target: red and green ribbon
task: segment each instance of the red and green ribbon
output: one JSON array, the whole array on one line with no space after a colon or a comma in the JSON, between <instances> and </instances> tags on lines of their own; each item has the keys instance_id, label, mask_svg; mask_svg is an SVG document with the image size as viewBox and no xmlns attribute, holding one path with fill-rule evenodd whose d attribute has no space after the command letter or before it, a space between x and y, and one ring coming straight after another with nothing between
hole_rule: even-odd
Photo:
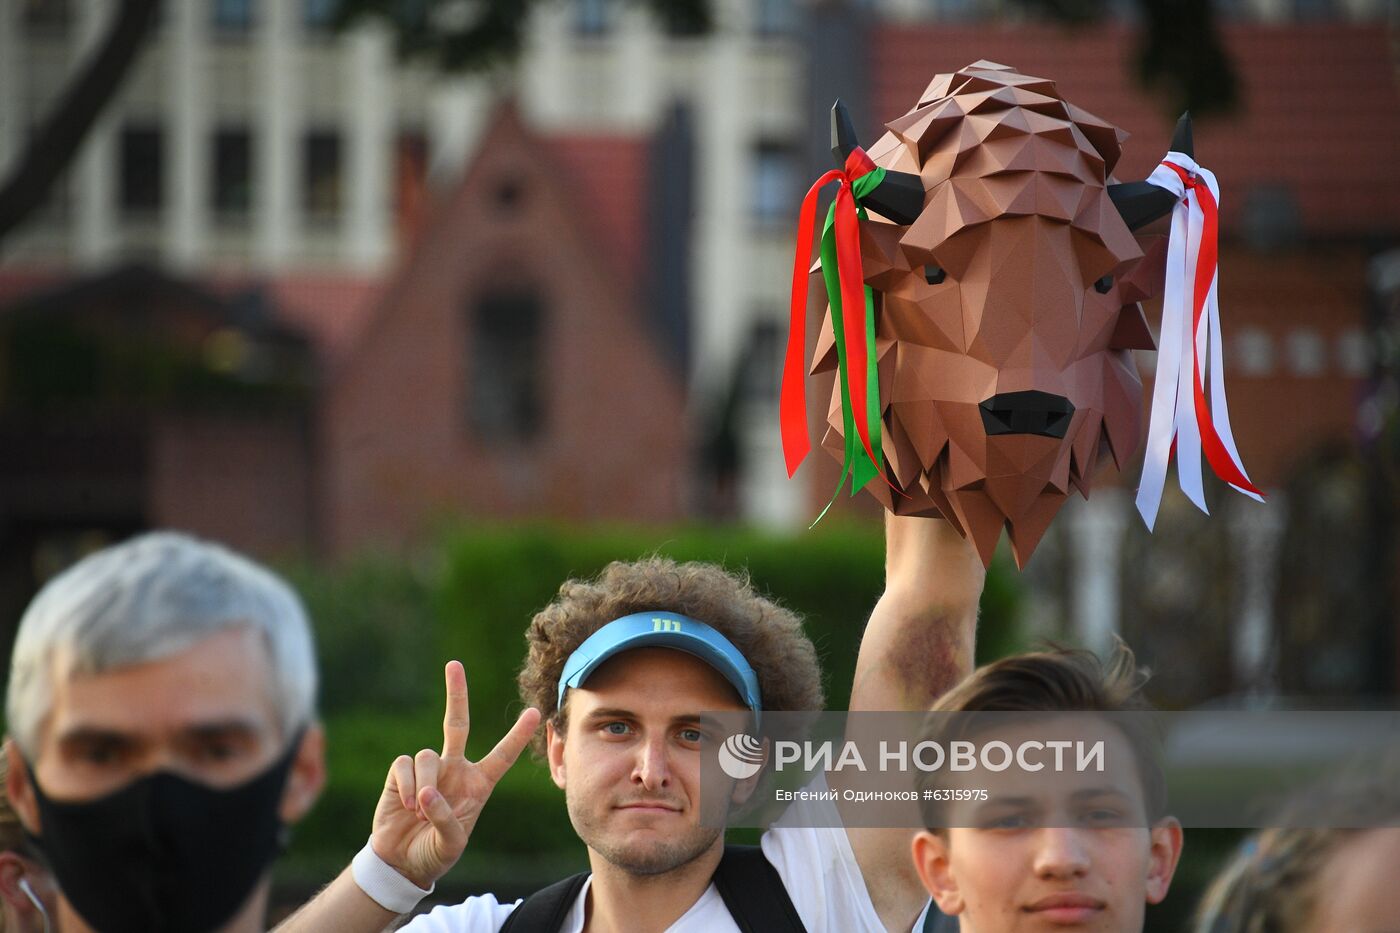
<instances>
[{"instance_id":1,"label":"red and green ribbon","mask_svg":"<svg viewBox=\"0 0 1400 933\"><path fill-rule=\"evenodd\" d=\"M828 211L820 243L821 269L831 310L842 402L844 450L842 473L832 503L850 478L852 496L876 475L884 478L880 433L882 415L876 354L873 291L864 284L860 246L859 222L868 216L860 200L880 185L886 170L876 165L859 146L849 154L844 169L828 171L813 184L802 201L799 217L790 312L790 330L780 397L780 422L785 460L790 478L810 450L806 416L804 356L808 269L818 190L834 180L841 184Z\"/></svg>"}]
</instances>

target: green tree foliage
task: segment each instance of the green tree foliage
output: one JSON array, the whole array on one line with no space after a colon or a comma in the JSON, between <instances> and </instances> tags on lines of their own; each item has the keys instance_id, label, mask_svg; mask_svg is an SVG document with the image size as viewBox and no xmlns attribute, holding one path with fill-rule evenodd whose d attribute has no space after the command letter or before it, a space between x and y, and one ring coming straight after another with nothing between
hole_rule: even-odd
<instances>
[{"instance_id":1,"label":"green tree foliage","mask_svg":"<svg viewBox=\"0 0 1400 933\"><path fill-rule=\"evenodd\" d=\"M387 22L395 34L401 55L431 60L447 71L483 72L517 57L522 50L529 18L537 6L558 0L339 0L336 20L343 27L367 17ZM634 5L647 8L669 33L676 35L699 35L708 32L712 24L709 0L630 0Z\"/></svg>"},{"instance_id":2,"label":"green tree foliage","mask_svg":"<svg viewBox=\"0 0 1400 933\"><path fill-rule=\"evenodd\" d=\"M451 71L483 72L516 59L521 52L531 14L536 7L564 0L338 0L336 20L342 27L370 17L390 24L402 56L423 58ZM1133 4L1139 27L1134 69L1138 84L1157 96L1172 117L1187 109L1198 116L1231 110L1237 103L1238 80L1216 26L1213 0L1138 0ZM1104 0L1013 0L1027 14L1077 28L1093 28L1125 10ZM704 35L714 27L712 0L628 0L632 5L647 8L671 35Z\"/></svg>"}]
</instances>

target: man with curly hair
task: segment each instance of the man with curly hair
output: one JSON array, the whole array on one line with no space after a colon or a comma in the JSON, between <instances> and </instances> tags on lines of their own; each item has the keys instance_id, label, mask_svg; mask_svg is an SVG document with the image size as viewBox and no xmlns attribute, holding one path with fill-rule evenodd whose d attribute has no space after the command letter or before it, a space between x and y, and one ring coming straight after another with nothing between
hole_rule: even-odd
<instances>
[{"instance_id":1,"label":"man with curly hair","mask_svg":"<svg viewBox=\"0 0 1400 933\"><path fill-rule=\"evenodd\" d=\"M490 792L544 721L536 746L566 797L570 819L588 849L592 873L568 880L516 906L485 895L420 916L406 928L417 933L664 931L678 933L781 928L733 896L756 876L768 877L786 928L845 933L913 928L929 903L907 854L914 831L783 827L766 833L759 851L727 853L721 831L701 825L698 788L704 710L777 711L821 709L824 697L816 651L796 615L755 592L748 580L714 566L657 559L611 564L596 580L565 582L555 600L534 617L527 634L528 654L518 682L528 708L489 755L475 763L463 757L469 721L465 675L459 662L448 663L444 749L394 761L374 817L371 839L349 868L280 930L378 931L413 908L460 856ZM985 574L976 553L942 520L887 517L886 587L863 634L851 696L851 710L922 710L971 670L977 605ZM751 789L739 782L736 799Z\"/></svg>"}]
</instances>

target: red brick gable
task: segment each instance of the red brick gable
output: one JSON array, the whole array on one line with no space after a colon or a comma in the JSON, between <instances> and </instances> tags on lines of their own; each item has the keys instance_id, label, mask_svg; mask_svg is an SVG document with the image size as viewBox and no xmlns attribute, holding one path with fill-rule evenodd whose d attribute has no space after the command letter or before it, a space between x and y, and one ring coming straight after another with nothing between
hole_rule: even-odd
<instances>
[{"instance_id":1,"label":"red brick gable","mask_svg":"<svg viewBox=\"0 0 1400 933\"><path fill-rule=\"evenodd\" d=\"M1241 80L1241 106L1235 115L1197 120L1195 130L1196 154L1221 180L1225 230L1236 227L1246 191L1260 184L1286 185L1296 197L1306 233L1325 236L1393 233L1400 229L1400 184L1394 173L1400 162L1400 100L1395 59L1385 24L1292 23L1275 26L1230 23L1223 30L1223 39ZM1121 179L1144 177L1165 152L1175 118L1134 84L1132 59L1138 38L1123 24L1069 33L1047 25L932 25L913 28L886 24L872 31L869 45L872 111L868 123L887 122L907 112L934 74L950 72L980 58L1007 64L1026 74L1054 79L1067 99L1132 133L1116 175Z\"/></svg>"},{"instance_id":2,"label":"red brick gable","mask_svg":"<svg viewBox=\"0 0 1400 933\"><path fill-rule=\"evenodd\" d=\"M635 286L644 281L646 212L648 193L648 144L643 138L613 135L552 135L547 138L550 153L565 172L560 184L567 189L582 212L581 221L594 230L600 250L611 254L621 275Z\"/></svg>"},{"instance_id":3,"label":"red brick gable","mask_svg":"<svg viewBox=\"0 0 1400 933\"><path fill-rule=\"evenodd\" d=\"M605 180L624 178L626 161L609 158L603 146L563 145L530 132L512 108L498 113L460 184L438 204L417 242L388 282L360 339L332 375L323 412L324 514L330 550L340 554L366 545L410 543L453 514L513 520L530 516L569 520L671 521L681 514L690 450L682 374L668 364L636 298L637 289L601 232L607 224L621 232L625 218L640 215L641 207L615 210L599 202L631 195L613 193ZM541 308L537 342L539 423L529 437L484 436L472 419L480 340L476 315L488 295L527 294ZM578 161L592 177L594 188L576 180L570 165Z\"/></svg>"}]
</instances>

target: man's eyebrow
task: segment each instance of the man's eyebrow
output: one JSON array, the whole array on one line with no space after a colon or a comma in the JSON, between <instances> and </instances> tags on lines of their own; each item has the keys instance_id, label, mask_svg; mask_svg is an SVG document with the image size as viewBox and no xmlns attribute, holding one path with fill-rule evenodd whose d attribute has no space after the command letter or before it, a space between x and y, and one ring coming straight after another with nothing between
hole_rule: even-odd
<instances>
[{"instance_id":1,"label":"man's eyebrow","mask_svg":"<svg viewBox=\"0 0 1400 933\"><path fill-rule=\"evenodd\" d=\"M636 713L630 710L619 708L599 708L588 713L585 719L591 721L606 719L612 720L617 719L624 719L633 720L637 718Z\"/></svg>"},{"instance_id":2,"label":"man's eyebrow","mask_svg":"<svg viewBox=\"0 0 1400 933\"><path fill-rule=\"evenodd\" d=\"M56 742L63 744L88 744L97 743L133 745L139 743L139 738L130 733L110 728L78 724L65 729L56 737Z\"/></svg>"},{"instance_id":3,"label":"man's eyebrow","mask_svg":"<svg viewBox=\"0 0 1400 933\"><path fill-rule=\"evenodd\" d=\"M1072 800L1080 801L1097 797L1112 796L1130 800L1134 798L1129 792L1114 786L1109 785L1082 789L1074 792L1070 795Z\"/></svg>"},{"instance_id":4,"label":"man's eyebrow","mask_svg":"<svg viewBox=\"0 0 1400 933\"><path fill-rule=\"evenodd\" d=\"M255 737L262 730L257 722L248 719L230 718L229 719L191 724L180 729L180 734L184 737L199 739Z\"/></svg>"},{"instance_id":5,"label":"man's eyebrow","mask_svg":"<svg viewBox=\"0 0 1400 933\"><path fill-rule=\"evenodd\" d=\"M975 812L983 812L1001 807L1012 808L1024 808L1037 806L1041 803L1038 798L1026 796L1020 797L996 796L976 807Z\"/></svg>"},{"instance_id":6,"label":"man's eyebrow","mask_svg":"<svg viewBox=\"0 0 1400 933\"><path fill-rule=\"evenodd\" d=\"M599 708L590 712L584 717L586 721L592 722L603 720L636 720L640 717L635 711L622 708ZM692 724L703 725L709 728L718 728L723 724L708 713L687 713L674 716L670 720L671 724Z\"/></svg>"}]
</instances>

